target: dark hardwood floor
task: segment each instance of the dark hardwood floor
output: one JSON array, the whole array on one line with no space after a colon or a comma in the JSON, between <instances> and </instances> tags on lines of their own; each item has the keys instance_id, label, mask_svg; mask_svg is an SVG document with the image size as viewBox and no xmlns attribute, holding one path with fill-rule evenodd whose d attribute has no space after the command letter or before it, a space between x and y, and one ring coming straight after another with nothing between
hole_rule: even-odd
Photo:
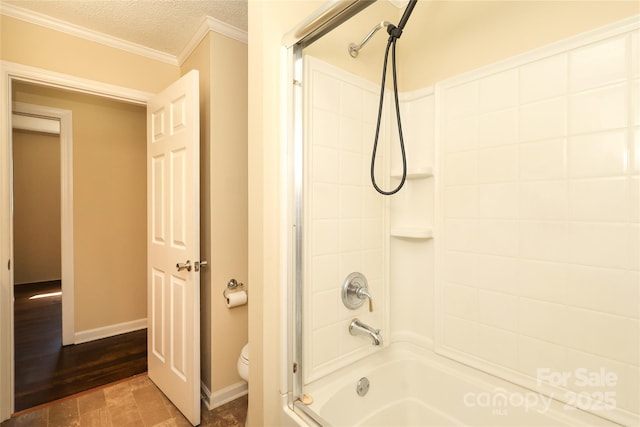
<instances>
[{"instance_id":1,"label":"dark hardwood floor","mask_svg":"<svg viewBox=\"0 0 640 427\"><path fill-rule=\"evenodd\" d=\"M62 346L61 296L57 296L35 299L28 299L34 295L60 291L60 281L15 286L14 292L15 362L15 411L18 412L26 409L145 372L147 368L147 352L146 329L77 345Z\"/></svg>"}]
</instances>

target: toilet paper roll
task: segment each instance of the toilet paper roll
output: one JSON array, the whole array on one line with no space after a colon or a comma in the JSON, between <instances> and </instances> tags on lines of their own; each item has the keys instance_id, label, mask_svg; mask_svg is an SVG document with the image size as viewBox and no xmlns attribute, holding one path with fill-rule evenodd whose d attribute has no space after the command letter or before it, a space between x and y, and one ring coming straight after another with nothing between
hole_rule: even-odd
<instances>
[{"instance_id":1,"label":"toilet paper roll","mask_svg":"<svg viewBox=\"0 0 640 427\"><path fill-rule=\"evenodd\" d=\"M244 291L238 291L230 293L227 293L226 298L226 307L231 308L241 306L247 303L247 292L243 290Z\"/></svg>"}]
</instances>

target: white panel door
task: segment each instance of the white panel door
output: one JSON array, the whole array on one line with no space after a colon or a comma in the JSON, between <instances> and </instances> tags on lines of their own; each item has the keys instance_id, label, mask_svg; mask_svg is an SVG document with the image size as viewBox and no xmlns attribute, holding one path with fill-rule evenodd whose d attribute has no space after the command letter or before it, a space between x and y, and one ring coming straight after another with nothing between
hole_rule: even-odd
<instances>
[{"instance_id":1,"label":"white panel door","mask_svg":"<svg viewBox=\"0 0 640 427\"><path fill-rule=\"evenodd\" d=\"M198 72L194 69L147 103L147 169L148 261L147 270L148 318L148 376L194 426L200 424L200 275L196 264L199 260L199 106ZM189 265L185 268L178 268L179 264Z\"/></svg>"}]
</instances>

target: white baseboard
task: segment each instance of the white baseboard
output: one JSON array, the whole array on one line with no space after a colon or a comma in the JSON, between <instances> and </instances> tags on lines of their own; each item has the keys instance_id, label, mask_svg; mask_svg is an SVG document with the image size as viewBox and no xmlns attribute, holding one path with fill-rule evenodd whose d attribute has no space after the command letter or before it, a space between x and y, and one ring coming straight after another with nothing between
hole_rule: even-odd
<instances>
[{"instance_id":1,"label":"white baseboard","mask_svg":"<svg viewBox=\"0 0 640 427\"><path fill-rule=\"evenodd\" d=\"M201 401L204 403L208 410L211 410L211 393L207 386L201 381L200 385L201 397Z\"/></svg>"},{"instance_id":2,"label":"white baseboard","mask_svg":"<svg viewBox=\"0 0 640 427\"><path fill-rule=\"evenodd\" d=\"M240 381L217 391L212 394L210 390L201 381L201 397L208 410L212 410L213 409L247 394L248 392L248 384L244 381Z\"/></svg>"},{"instance_id":3,"label":"white baseboard","mask_svg":"<svg viewBox=\"0 0 640 427\"><path fill-rule=\"evenodd\" d=\"M135 320L107 326L83 331L76 332L75 335L74 344L79 344L91 341L109 337L121 334L135 331L147 328L147 318Z\"/></svg>"},{"instance_id":4,"label":"white baseboard","mask_svg":"<svg viewBox=\"0 0 640 427\"><path fill-rule=\"evenodd\" d=\"M58 278L39 280L33 281L35 280L31 280L24 282L14 282L14 286L30 285L44 283L56 281L61 281L61 280L58 276Z\"/></svg>"}]
</instances>

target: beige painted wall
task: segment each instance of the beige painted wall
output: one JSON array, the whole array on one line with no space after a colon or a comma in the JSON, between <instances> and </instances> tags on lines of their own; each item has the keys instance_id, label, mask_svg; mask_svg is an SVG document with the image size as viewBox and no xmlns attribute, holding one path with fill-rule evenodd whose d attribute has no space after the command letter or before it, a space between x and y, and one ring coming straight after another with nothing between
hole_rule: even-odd
<instances>
[{"instance_id":1,"label":"beige painted wall","mask_svg":"<svg viewBox=\"0 0 640 427\"><path fill-rule=\"evenodd\" d=\"M594 28L640 13L640 2L632 1L479 1L419 1L399 42L399 61L401 65L400 80L401 90L412 90L427 86L450 77Z\"/></svg>"},{"instance_id":2,"label":"beige painted wall","mask_svg":"<svg viewBox=\"0 0 640 427\"><path fill-rule=\"evenodd\" d=\"M0 59L93 80L155 93L160 91L179 77L179 67L154 60L46 28L2 15L0 15Z\"/></svg>"},{"instance_id":3,"label":"beige painted wall","mask_svg":"<svg viewBox=\"0 0 640 427\"><path fill-rule=\"evenodd\" d=\"M227 309L222 293L231 277L246 284L248 289L253 289L252 282L248 280L248 247L247 145L247 44L237 41L216 33L210 33L211 43L211 148L210 156L211 192L211 269L212 351L212 388L214 392L241 380L237 373L236 364L242 348L248 341L248 306Z\"/></svg>"},{"instance_id":4,"label":"beige painted wall","mask_svg":"<svg viewBox=\"0 0 640 427\"><path fill-rule=\"evenodd\" d=\"M479 0L457 1L430 1L420 0L414 10L402 36L397 43L398 69L400 90L407 91L425 87L447 78L535 48L640 12L640 3L635 1L596 0L580 1L485 1ZM316 56L347 71L379 84L382 71L382 62L387 40L386 30L381 30L373 36L355 59L348 54L347 47L350 42L358 43L379 21L388 20L396 25L403 11L384 0L379 0L345 24L328 34L305 50L305 54ZM391 77L390 62L387 77L388 84Z\"/></svg>"},{"instance_id":5,"label":"beige painted wall","mask_svg":"<svg viewBox=\"0 0 640 427\"><path fill-rule=\"evenodd\" d=\"M59 280L61 276L61 233L60 211L61 207L60 196L60 137L55 135L13 130L14 217L14 284L33 283L52 280Z\"/></svg>"},{"instance_id":6,"label":"beige painted wall","mask_svg":"<svg viewBox=\"0 0 640 427\"><path fill-rule=\"evenodd\" d=\"M73 114L74 236L75 324L76 332L146 318L146 115L144 107L117 102L98 97L20 83L14 83L13 100L22 102L70 110Z\"/></svg>"},{"instance_id":7,"label":"beige painted wall","mask_svg":"<svg viewBox=\"0 0 640 427\"><path fill-rule=\"evenodd\" d=\"M281 231L280 204L286 196L281 193L281 173L284 166L281 162L280 104L281 86L281 46L282 36L308 15L324 3L320 1L291 1L253 0L249 3L249 77L248 81L249 115L249 205L249 283L252 284L249 308L249 341L251 346L249 392L249 414L251 426L282 426L280 391L280 340L281 292L282 262L280 241Z\"/></svg>"},{"instance_id":8,"label":"beige painted wall","mask_svg":"<svg viewBox=\"0 0 640 427\"><path fill-rule=\"evenodd\" d=\"M247 45L211 31L181 67L183 74L194 68L200 70L201 122L201 258L209 260L209 266L201 275L201 375L203 384L213 393L241 381L237 373L236 362L242 348L247 342L248 329L247 320L247 306L230 309L226 307L222 293L231 277L248 285L247 279L247 57Z\"/></svg>"},{"instance_id":9,"label":"beige painted wall","mask_svg":"<svg viewBox=\"0 0 640 427\"><path fill-rule=\"evenodd\" d=\"M319 7L315 2L255 0L249 3L249 137L249 281L262 285L252 290L249 317L249 339L251 343L250 398L249 408L252 426L280 426L280 347L281 251L279 206L285 194L280 191L281 156L279 113L281 98L280 78L281 74L280 50L282 35ZM638 12L638 2L598 2L587 15L577 19L575 15L583 5L578 2L570 2L556 9L549 9L551 2L484 2L430 1L422 0L414 12L424 9L437 11L439 18L449 24L437 31L437 38L426 40L432 30L419 18L410 21L401 40L402 50L398 47L402 62L401 87L405 90L423 86L471 69L582 31L599 26ZM548 22L543 26L540 20L545 15ZM406 58L409 52L414 58Z\"/></svg>"}]
</instances>

